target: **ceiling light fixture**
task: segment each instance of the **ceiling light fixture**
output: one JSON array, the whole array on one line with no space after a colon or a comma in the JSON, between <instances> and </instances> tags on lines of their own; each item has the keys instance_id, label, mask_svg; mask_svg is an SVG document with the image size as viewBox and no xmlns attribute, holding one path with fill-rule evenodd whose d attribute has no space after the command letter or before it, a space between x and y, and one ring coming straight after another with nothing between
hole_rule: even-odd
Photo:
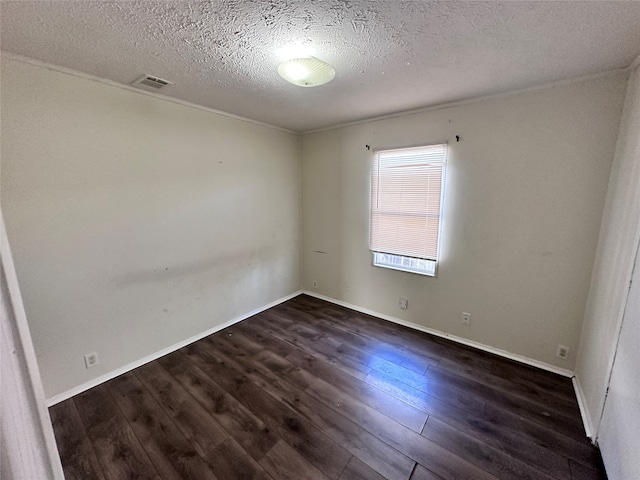
<instances>
[{"instance_id":1,"label":"ceiling light fixture","mask_svg":"<svg viewBox=\"0 0 640 480\"><path fill-rule=\"evenodd\" d=\"M313 57L306 57L304 58L296 58L285 61L280 64L278 68L278 72L281 77L287 81L293 84L304 87L313 87L322 85L331 81L335 76L335 69L327 63Z\"/></svg>"}]
</instances>

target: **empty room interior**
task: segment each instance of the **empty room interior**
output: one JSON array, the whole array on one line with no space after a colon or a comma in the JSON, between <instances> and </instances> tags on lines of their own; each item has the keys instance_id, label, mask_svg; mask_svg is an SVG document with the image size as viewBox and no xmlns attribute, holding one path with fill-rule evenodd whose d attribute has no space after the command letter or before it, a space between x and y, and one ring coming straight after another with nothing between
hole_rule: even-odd
<instances>
[{"instance_id":1,"label":"empty room interior","mask_svg":"<svg viewBox=\"0 0 640 480\"><path fill-rule=\"evenodd\" d=\"M2 224L1 477L5 479L259 479L263 480L640 479L640 133L640 1L494 2L372 0L58 1L0 1L0 200Z\"/></svg>"}]
</instances>

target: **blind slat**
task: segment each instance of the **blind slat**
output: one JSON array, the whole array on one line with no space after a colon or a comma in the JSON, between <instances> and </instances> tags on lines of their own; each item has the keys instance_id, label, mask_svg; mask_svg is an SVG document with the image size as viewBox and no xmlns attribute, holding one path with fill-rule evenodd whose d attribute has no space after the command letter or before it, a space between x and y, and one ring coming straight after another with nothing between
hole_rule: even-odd
<instances>
[{"instance_id":1,"label":"blind slat","mask_svg":"<svg viewBox=\"0 0 640 480\"><path fill-rule=\"evenodd\" d=\"M440 220L443 170L446 159L447 144L378 151L374 154L371 179L371 251L433 260L437 260Z\"/></svg>"}]
</instances>

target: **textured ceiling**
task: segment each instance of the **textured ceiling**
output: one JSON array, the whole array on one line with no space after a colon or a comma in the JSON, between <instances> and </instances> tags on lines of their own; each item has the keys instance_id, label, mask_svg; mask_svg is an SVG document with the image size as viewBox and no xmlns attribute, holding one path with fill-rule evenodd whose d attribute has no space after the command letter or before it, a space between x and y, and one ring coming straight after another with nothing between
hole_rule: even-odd
<instances>
[{"instance_id":1,"label":"textured ceiling","mask_svg":"<svg viewBox=\"0 0 640 480\"><path fill-rule=\"evenodd\" d=\"M162 90L162 94L297 131L305 131L380 115L529 87L555 81L626 67L640 54L640 2L464 2L329 0L219 0L206 2L152 1L2 1L0 5L1 49L126 84L147 73L176 82ZM277 65L297 51L313 55L335 66L336 80L318 88L301 88L284 82L277 74Z\"/></svg>"}]
</instances>

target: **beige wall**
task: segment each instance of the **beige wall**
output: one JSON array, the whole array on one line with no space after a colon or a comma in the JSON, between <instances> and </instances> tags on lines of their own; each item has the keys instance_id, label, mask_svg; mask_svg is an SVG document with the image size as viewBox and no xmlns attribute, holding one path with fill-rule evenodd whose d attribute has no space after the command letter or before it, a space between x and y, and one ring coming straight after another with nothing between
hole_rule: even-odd
<instances>
[{"instance_id":1,"label":"beige wall","mask_svg":"<svg viewBox=\"0 0 640 480\"><path fill-rule=\"evenodd\" d=\"M294 292L300 288L300 206L298 146L295 135L28 64L9 58L2 58L1 202L47 397L54 396ZM85 370L83 354L97 351L101 365Z\"/></svg>"},{"instance_id":2,"label":"beige wall","mask_svg":"<svg viewBox=\"0 0 640 480\"><path fill-rule=\"evenodd\" d=\"M615 75L306 135L301 140L302 173L299 168L297 138L286 132L199 110L5 58L2 63L2 204L47 395L52 397L298 290L300 286L300 231L303 237L304 288L381 313L567 369L573 369L624 95L625 75ZM441 268L437 279L372 267L368 244L369 164L371 151L364 149L450 141ZM602 376L595 364L612 353L606 349L590 357L604 324L591 319L607 292L590 296L578 370L594 371L594 376L580 375L593 410L597 410ZM97 350L101 364L92 370L84 369L83 355ZM568 362L554 356L559 342L572 348ZM471 312L471 327L461 326L460 312ZM396 303L400 296L409 298L409 310L401 311ZM618 182L630 182L627 174L617 172ZM595 268L608 268L601 254Z\"/></svg>"},{"instance_id":3,"label":"beige wall","mask_svg":"<svg viewBox=\"0 0 640 480\"><path fill-rule=\"evenodd\" d=\"M635 279L629 296L629 284L637 255L640 233L640 66L636 68L630 77L610 181L584 321L576 371L585 399L593 434L597 436L610 478L639 478L640 464L637 453L637 438L640 422L638 411L640 404L640 387L638 367L640 362L640 266L636 263ZM608 396L607 389L615 356L615 366ZM607 407L600 424L606 396Z\"/></svg>"},{"instance_id":4,"label":"beige wall","mask_svg":"<svg viewBox=\"0 0 640 480\"><path fill-rule=\"evenodd\" d=\"M563 368L572 369L574 365L623 100L626 75L614 75L446 108L309 134L302 139L303 244L304 288L348 303ZM431 143L449 141L442 253L438 279L373 267L368 249L369 221L369 165L371 153L364 145L376 148ZM568 361L555 357L558 343L571 347ZM462 311L471 313L471 327L461 326ZM399 296L409 298L409 309L403 312L398 305Z\"/></svg>"}]
</instances>

